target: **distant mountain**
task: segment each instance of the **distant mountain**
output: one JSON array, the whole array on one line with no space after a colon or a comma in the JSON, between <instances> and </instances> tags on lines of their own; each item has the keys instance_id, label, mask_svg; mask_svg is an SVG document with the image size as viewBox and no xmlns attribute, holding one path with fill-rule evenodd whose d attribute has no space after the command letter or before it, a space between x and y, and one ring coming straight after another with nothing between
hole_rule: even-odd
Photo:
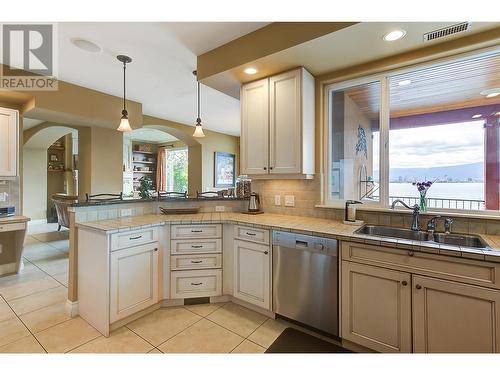
<instances>
[{"instance_id":1,"label":"distant mountain","mask_svg":"<svg viewBox=\"0 0 500 375\"><path fill-rule=\"evenodd\" d=\"M480 162L474 163L458 165L427 168L390 168L390 182L404 181L408 182L416 180L424 180L455 181L470 181L470 179L474 181L482 181L484 178L484 163Z\"/></svg>"}]
</instances>

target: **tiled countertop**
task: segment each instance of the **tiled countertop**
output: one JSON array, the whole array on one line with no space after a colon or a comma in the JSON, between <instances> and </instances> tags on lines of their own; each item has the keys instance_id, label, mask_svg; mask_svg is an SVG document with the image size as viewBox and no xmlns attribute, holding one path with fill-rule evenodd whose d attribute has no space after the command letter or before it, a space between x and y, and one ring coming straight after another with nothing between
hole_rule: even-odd
<instances>
[{"instance_id":1,"label":"tiled countertop","mask_svg":"<svg viewBox=\"0 0 500 375\"><path fill-rule=\"evenodd\" d=\"M29 217L23 216L8 216L6 217L0 217L0 224L6 224L23 223L27 222L31 220Z\"/></svg>"},{"instance_id":2,"label":"tiled countertop","mask_svg":"<svg viewBox=\"0 0 500 375\"><path fill-rule=\"evenodd\" d=\"M156 214L148 215L125 217L114 219L77 223L77 227L93 230L102 231L108 234L151 226L169 224L231 223L276 230L291 231L303 234L334 238L375 245L387 246L416 251L472 259L500 262L500 236L486 235L480 235L492 249L484 250L440 244L435 242L415 241L359 234L353 233L360 226L344 224L340 221L309 217L272 214L249 215L247 214L227 212L228 213L206 213L175 215L160 215Z\"/></svg>"}]
</instances>

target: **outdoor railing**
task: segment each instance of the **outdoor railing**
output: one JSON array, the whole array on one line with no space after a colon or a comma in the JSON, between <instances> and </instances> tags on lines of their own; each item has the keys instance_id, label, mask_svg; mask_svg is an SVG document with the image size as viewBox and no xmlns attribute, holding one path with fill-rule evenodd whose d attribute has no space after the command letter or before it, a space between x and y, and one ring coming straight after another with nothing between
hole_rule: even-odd
<instances>
[{"instance_id":1,"label":"outdoor railing","mask_svg":"<svg viewBox=\"0 0 500 375\"><path fill-rule=\"evenodd\" d=\"M435 198L427 197L427 207L430 208L460 209L465 210L481 210L485 208L484 205L485 204L484 200L477 200L454 198ZM409 205L419 204L420 199L419 197L397 196L390 196L390 205L394 200L399 199Z\"/></svg>"}]
</instances>

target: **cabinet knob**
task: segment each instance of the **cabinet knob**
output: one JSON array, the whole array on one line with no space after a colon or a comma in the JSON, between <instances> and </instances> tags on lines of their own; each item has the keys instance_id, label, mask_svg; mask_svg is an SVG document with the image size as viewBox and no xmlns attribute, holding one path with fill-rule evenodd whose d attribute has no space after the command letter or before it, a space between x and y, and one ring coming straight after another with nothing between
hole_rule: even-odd
<instances>
[{"instance_id":1,"label":"cabinet knob","mask_svg":"<svg viewBox=\"0 0 500 375\"><path fill-rule=\"evenodd\" d=\"M274 169L272 168L274 167L269 167L270 170Z\"/></svg>"},{"instance_id":2,"label":"cabinet knob","mask_svg":"<svg viewBox=\"0 0 500 375\"><path fill-rule=\"evenodd\" d=\"M264 254L267 255L268 253L268 251L264 251Z\"/></svg>"},{"instance_id":3,"label":"cabinet knob","mask_svg":"<svg viewBox=\"0 0 500 375\"><path fill-rule=\"evenodd\" d=\"M416 289L420 290L421 288L422 290L422 286L418 284L416 285Z\"/></svg>"},{"instance_id":4,"label":"cabinet knob","mask_svg":"<svg viewBox=\"0 0 500 375\"><path fill-rule=\"evenodd\" d=\"M155 253L157 250L158 252L158 248L154 248Z\"/></svg>"},{"instance_id":5,"label":"cabinet knob","mask_svg":"<svg viewBox=\"0 0 500 375\"><path fill-rule=\"evenodd\" d=\"M408 282L405 280L404 280L400 283L404 286L407 286Z\"/></svg>"}]
</instances>

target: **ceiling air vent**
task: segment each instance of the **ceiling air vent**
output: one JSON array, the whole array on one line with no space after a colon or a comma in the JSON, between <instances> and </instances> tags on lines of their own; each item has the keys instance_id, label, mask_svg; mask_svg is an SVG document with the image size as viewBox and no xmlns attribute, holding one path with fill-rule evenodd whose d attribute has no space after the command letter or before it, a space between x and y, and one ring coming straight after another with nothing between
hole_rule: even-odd
<instances>
[{"instance_id":1,"label":"ceiling air vent","mask_svg":"<svg viewBox=\"0 0 500 375\"><path fill-rule=\"evenodd\" d=\"M424 42L438 39L469 30L471 26L471 22L463 22L457 24L440 29L429 32L424 34L423 38Z\"/></svg>"}]
</instances>

